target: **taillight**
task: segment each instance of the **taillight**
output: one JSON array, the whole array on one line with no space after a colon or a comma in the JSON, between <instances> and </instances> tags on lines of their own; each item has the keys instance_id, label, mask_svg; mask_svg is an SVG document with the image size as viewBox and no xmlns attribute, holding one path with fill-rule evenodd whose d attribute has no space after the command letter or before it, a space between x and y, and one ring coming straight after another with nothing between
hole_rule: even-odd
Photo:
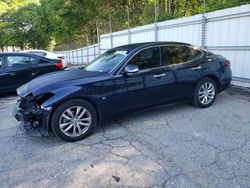
<instances>
[{"instance_id":1,"label":"taillight","mask_svg":"<svg viewBox=\"0 0 250 188\"><path fill-rule=\"evenodd\" d=\"M227 59L224 63L224 67L230 67L230 61L228 60Z\"/></svg>"},{"instance_id":2,"label":"taillight","mask_svg":"<svg viewBox=\"0 0 250 188\"><path fill-rule=\"evenodd\" d=\"M57 60L56 65L58 68L63 69L63 67L62 60Z\"/></svg>"}]
</instances>

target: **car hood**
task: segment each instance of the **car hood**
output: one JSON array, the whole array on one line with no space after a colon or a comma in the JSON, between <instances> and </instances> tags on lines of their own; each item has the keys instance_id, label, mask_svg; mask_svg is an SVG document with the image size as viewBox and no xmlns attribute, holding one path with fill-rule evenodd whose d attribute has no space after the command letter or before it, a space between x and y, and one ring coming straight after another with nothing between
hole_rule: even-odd
<instances>
[{"instance_id":1,"label":"car hood","mask_svg":"<svg viewBox=\"0 0 250 188\"><path fill-rule=\"evenodd\" d=\"M38 77L25 84L17 89L17 94L22 97L27 95L42 88L43 88L60 83L68 82L69 81L79 79L83 79L93 77L97 77L104 74L105 73L97 72L91 72L78 69L74 69L72 70L68 70L55 72L46 74Z\"/></svg>"}]
</instances>

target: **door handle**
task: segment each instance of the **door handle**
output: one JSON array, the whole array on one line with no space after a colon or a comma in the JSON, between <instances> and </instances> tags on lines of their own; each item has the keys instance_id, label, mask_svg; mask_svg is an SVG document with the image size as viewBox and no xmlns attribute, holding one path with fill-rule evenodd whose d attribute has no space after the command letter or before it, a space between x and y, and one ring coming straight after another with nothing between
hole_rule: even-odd
<instances>
[{"instance_id":1,"label":"door handle","mask_svg":"<svg viewBox=\"0 0 250 188\"><path fill-rule=\"evenodd\" d=\"M192 67L191 70L198 70L202 68L201 66L196 66L198 67Z\"/></svg>"},{"instance_id":2,"label":"door handle","mask_svg":"<svg viewBox=\"0 0 250 188\"><path fill-rule=\"evenodd\" d=\"M167 73L163 73L161 74L157 74L152 77L156 78L159 78L167 75L165 74Z\"/></svg>"}]
</instances>

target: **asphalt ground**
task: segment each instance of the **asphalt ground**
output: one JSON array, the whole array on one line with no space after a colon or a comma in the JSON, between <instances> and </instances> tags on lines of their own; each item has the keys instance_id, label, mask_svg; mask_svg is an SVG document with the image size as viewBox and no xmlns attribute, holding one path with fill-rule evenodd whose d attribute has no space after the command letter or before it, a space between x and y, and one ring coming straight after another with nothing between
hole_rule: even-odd
<instances>
[{"instance_id":1,"label":"asphalt ground","mask_svg":"<svg viewBox=\"0 0 250 188\"><path fill-rule=\"evenodd\" d=\"M186 104L175 106L114 119L100 124L94 134L81 141L73 143L68 143L57 138L52 134L48 137L32 137L24 133L20 128L19 123L12 117L12 109L16 99L15 95L11 94L0 97L0 187L119 187L188 187L192 188L213 187L233 188L240 187L250 187L250 92L235 88L231 88L227 91L219 94L215 103L210 108L202 109Z\"/></svg>"}]
</instances>

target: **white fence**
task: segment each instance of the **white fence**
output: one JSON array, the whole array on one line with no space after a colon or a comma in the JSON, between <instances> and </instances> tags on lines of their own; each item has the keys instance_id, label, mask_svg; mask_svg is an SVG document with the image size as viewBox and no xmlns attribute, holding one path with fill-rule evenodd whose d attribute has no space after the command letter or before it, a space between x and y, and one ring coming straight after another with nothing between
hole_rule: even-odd
<instances>
[{"instance_id":1,"label":"white fence","mask_svg":"<svg viewBox=\"0 0 250 188\"><path fill-rule=\"evenodd\" d=\"M65 59L66 59L67 63L71 65L78 64L86 64L93 60L95 58L100 54L99 44L95 44L93 45L68 51L58 51L54 53L63 54Z\"/></svg>"},{"instance_id":2,"label":"white fence","mask_svg":"<svg viewBox=\"0 0 250 188\"><path fill-rule=\"evenodd\" d=\"M61 52L59 53L64 53L68 61L72 63L87 63L97 55L106 51L111 48L125 44L152 41L175 41L191 43L199 46L203 46L212 52L220 54L228 58L231 62L234 80L238 82L237 85L249 86L250 80L250 5L245 5L241 6L207 13L204 17L202 14L156 23L117 32L106 34L100 36L100 43L87 47L71 51Z\"/></svg>"}]
</instances>

